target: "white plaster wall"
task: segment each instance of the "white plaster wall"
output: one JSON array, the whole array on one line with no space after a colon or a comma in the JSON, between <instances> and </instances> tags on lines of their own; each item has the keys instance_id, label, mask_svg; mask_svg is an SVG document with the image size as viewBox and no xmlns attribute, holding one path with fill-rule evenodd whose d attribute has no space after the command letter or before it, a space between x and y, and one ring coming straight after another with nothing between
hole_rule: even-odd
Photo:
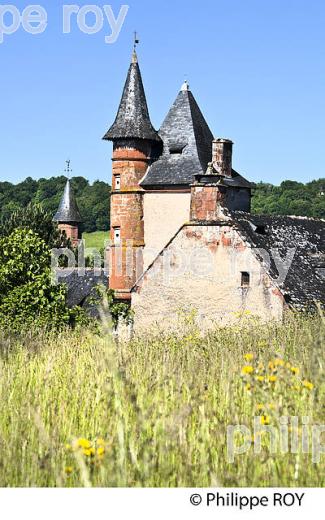
<instances>
[{"instance_id":1,"label":"white plaster wall","mask_svg":"<svg viewBox=\"0 0 325 520\"><path fill-rule=\"evenodd\" d=\"M198 226L188 225L183 228L166 250L164 256L160 257L139 282L136 290L132 295L132 306L135 313L134 331L139 332L153 328L158 324L159 328L169 329L178 328L180 323L179 315L193 311L198 325L205 330L218 324L223 325L234 323L244 318L255 316L264 321L272 319L281 320L284 306L283 298L254 255L251 249L234 228L228 225L220 226ZM241 271L250 272L250 286L247 290L241 287Z\"/></svg>"},{"instance_id":2,"label":"white plaster wall","mask_svg":"<svg viewBox=\"0 0 325 520\"><path fill-rule=\"evenodd\" d=\"M190 193L146 192L144 195L144 237L145 241L144 256L144 271L148 267L184 223L189 221L190 211L190 201L191 197Z\"/></svg>"}]
</instances>

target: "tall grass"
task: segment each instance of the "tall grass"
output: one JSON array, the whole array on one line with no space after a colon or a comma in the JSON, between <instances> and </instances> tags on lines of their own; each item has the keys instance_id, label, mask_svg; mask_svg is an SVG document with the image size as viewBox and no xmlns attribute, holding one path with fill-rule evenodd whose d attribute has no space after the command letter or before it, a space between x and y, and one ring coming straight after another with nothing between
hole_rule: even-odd
<instances>
[{"instance_id":1,"label":"tall grass","mask_svg":"<svg viewBox=\"0 0 325 520\"><path fill-rule=\"evenodd\" d=\"M115 343L105 330L100 337L87 332L65 332L56 336L30 334L21 338L1 338L0 374L0 486L244 486L325 486L324 459L318 464L312 464L311 454L270 454L266 438L260 455L250 450L230 463L227 456L227 426L239 423L251 427L254 415L262 415L267 423L275 424L280 416L309 416L314 423L325 423L324 396L324 349L325 325L321 318L295 317L284 325L274 324L264 325L245 323L237 327L216 330L203 338L189 321L184 326L184 332L170 336L157 332L129 343ZM255 372L243 374L243 366L250 364ZM271 373L277 381L268 381Z\"/></svg>"}]
</instances>

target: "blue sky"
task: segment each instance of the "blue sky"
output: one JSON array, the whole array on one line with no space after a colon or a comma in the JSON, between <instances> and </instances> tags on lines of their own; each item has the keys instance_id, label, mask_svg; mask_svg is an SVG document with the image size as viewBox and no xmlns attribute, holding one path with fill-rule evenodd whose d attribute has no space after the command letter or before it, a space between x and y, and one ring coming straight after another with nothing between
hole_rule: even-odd
<instances>
[{"instance_id":1,"label":"blue sky","mask_svg":"<svg viewBox=\"0 0 325 520\"><path fill-rule=\"evenodd\" d=\"M138 51L152 122L158 128L177 94L185 76L215 136L231 138L235 142L234 167L251 180L278 183L287 178L304 182L324 176L325 153L324 58L325 1L321 0L204 0L200 2L185 0L155 2L148 0L123 0L129 9L117 42L106 45L104 37L111 33L107 20L102 31L92 35L82 34L72 16L71 34L62 34L62 6L73 2L37 0L48 12L48 27L41 35L27 34L22 28L12 35L5 35L0 48L1 78L0 84L1 116L0 132L1 156L0 179L17 182L29 176L37 178L62 174L67 156L72 160L73 175L83 175L91 181L98 179L111 181L111 145L100 140L114 119L124 83L131 55L133 32L137 28L141 42ZM110 3L117 16L122 2L97 1L97 7ZM6 2L15 5L21 11L32 2L14 0ZM88 3L76 0L80 8Z\"/></svg>"}]
</instances>

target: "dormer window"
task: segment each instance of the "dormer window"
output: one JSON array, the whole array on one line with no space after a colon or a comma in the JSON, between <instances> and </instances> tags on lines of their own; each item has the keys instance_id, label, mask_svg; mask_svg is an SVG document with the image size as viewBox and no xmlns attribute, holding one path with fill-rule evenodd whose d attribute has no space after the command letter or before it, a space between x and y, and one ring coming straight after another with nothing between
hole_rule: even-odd
<instances>
[{"instance_id":1,"label":"dormer window","mask_svg":"<svg viewBox=\"0 0 325 520\"><path fill-rule=\"evenodd\" d=\"M183 148L170 148L170 154L175 155L181 155L183 151Z\"/></svg>"},{"instance_id":2,"label":"dormer window","mask_svg":"<svg viewBox=\"0 0 325 520\"><path fill-rule=\"evenodd\" d=\"M120 175L116 175L115 178L115 189L116 191L120 191L121 187L121 179Z\"/></svg>"},{"instance_id":3,"label":"dormer window","mask_svg":"<svg viewBox=\"0 0 325 520\"><path fill-rule=\"evenodd\" d=\"M181 155L187 143L186 143L173 142L169 143L169 151L171 155Z\"/></svg>"}]
</instances>

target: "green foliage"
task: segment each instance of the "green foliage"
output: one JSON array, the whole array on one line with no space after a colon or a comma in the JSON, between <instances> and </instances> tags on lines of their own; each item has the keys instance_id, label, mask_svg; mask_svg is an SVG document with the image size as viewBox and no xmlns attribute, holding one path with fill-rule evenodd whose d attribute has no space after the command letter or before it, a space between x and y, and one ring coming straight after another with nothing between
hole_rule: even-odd
<instances>
[{"instance_id":1,"label":"green foliage","mask_svg":"<svg viewBox=\"0 0 325 520\"><path fill-rule=\"evenodd\" d=\"M36 181L29 177L21 183L14 185L8 182L0 182L0 219L9 218L12 213L18 209L26 207L30 202L41 203L45 210L53 216L57 210L66 182L66 177L61 176L48 179L40 179ZM84 221L84 231L91 232L98 230L109 230L109 201L110 187L107 183L100 181L96 181L91 185L87 180L82 177L75 177L70 181L75 192L80 211Z\"/></svg>"},{"instance_id":2,"label":"green foliage","mask_svg":"<svg viewBox=\"0 0 325 520\"><path fill-rule=\"evenodd\" d=\"M3 217L0 223L0 237L9 237L15 229L28 229L34 231L45 242L49 249L61 247L71 247L70 241L66 237L65 233L61 233L57 225L53 220L53 215L44 209L41 204L35 203L30 203L24 208L17 208L12 214L7 217Z\"/></svg>"},{"instance_id":3,"label":"green foliage","mask_svg":"<svg viewBox=\"0 0 325 520\"><path fill-rule=\"evenodd\" d=\"M259 214L288 215L305 216L319 218L325 218L325 179L320 179L305 184L293 181L283 181L280 186L276 186L262 182L257 184L252 202L252 212Z\"/></svg>"},{"instance_id":4,"label":"green foliage","mask_svg":"<svg viewBox=\"0 0 325 520\"><path fill-rule=\"evenodd\" d=\"M91 300L91 304L107 308L112 320L114 328L116 328L118 324L120 319L124 320L128 324L132 323L133 319L133 312L130 305L127 303L117 302L114 298L114 290L108 289L102 285L97 285L93 291L93 295Z\"/></svg>"},{"instance_id":5,"label":"green foliage","mask_svg":"<svg viewBox=\"0 0 325 520\"><path fill-rule=\"evenodd\" d=\"M52 284L50 264L50 250L46 243L34 231L25 229L16 229L9 236L0 238L0 325L2 329L19 331L31 327L41 327L58 329L68 325L73 325L77 322L88 322L81 310L77 308L70 310L66 304L66 288L63 284L57 286Z\"/></svg>"}]
</instances>

